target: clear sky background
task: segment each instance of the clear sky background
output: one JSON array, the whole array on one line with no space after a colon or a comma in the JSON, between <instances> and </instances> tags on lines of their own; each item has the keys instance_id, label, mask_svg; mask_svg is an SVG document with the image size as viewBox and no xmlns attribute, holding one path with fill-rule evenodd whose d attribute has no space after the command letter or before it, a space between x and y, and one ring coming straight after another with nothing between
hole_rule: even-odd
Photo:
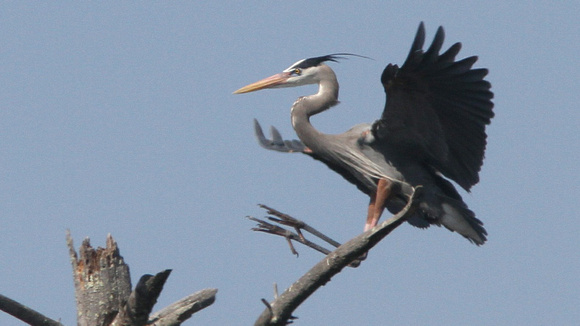
<instances>
[{"instance_id":1,"label":"clear sky background","mask_svg":"<svg viewBox=\"0 0 580 326\"><path fill-rule=\"evenodd\" d=\"M207 286L219 288L216 304L193 316L191 325L251 325L264 308L260 298L272 299L275 281L282 291L323 257L299 245L300 258L291 255L283 239L249 231L253 224L245 215L264 216L256 204L263 203L303 219L343 242L362 232L368 198L325 166L301 154L281 154L260 149L253 136L252 118L257 118L264 126L275 125L286 138L295 138L288 111L296 97L316 92L315 86L232 95L237 88L283 70L298 59L338 52L352 52L376 59L353 58L332 64L341 84L340 105L312 120L315 126L326 133L341 133L357 123L374 121L382 112L385 97L379 79L385 64L404 62L420 20L426 23L428 43L439 25L446 27L446 47L460 40L464 45L459 57L480 55L477 67L490 68L496 116L488 129L488 146L479 184L463 198L485 224L490 240L480 248L443 228L417 229L404 224L376 247L359 269L346 269L296 310L299 325L580 325L579 185L580 130L580 59L580 4L576 1L505 2L501 1L376 2L372 3L291 1L187 2L155 3L112 2L96 3L20 1L0 4L0 287L0 292L68 325L76 324L74 289L64 230L70 229L77 248L86 236L97 246L104 246L108 232L118 241L135 283L141 275L173 269L155 310ZM21 325L14 318L0 312L0 325Z\"/></svg>"}]
</instances>

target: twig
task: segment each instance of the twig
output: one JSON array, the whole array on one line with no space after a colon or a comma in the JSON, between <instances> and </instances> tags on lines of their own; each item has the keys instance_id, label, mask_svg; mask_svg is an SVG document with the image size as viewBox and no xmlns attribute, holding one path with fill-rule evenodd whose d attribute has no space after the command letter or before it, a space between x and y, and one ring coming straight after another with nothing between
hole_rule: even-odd
<instances>
[{"instance_id":1,"label":"twig","mask_svg":"<svg viewBox=\"0 0 580 326\"><path fill-rule=\"evenodd\" d=\"M327 255L332 251L306 239L299 229L303 229L313 235L337 248L341 245L341 244L312 227L303 221L281 212L262 204L259 204L260 207L266 209L268 214L274 215L275 217L268 216L267 219L280 224L292 227L298 232L296 233L272 224L260 219L249 217L248 218L254 221L258 222L258 227L251 229L253 230L272 234L285 237L292 253L297 256L300 256L291 241L293 240L301 243L309 247L326 255ZM366 259L366 255L363 255L356 260L350 263L349 266L355 268L359 266L362 260Z\"/></svg>"},{"instance_id":2,"label":"twig","mask_svg":"<svg viewBox=\"0 0 580 326\"><path fill-rule=\"evenodd\" d=\"M301 243L326 255L330 253L331 251L308 240L293 232L272 224L263 220L253 217L247 217L247 218L258 223L257 227L251 229L255 231L263 232L280 236L284 237L288 242L291 252L298 257L298 253L295 249L291 242L293 240Z\"/></svg>"},{"instance_id":3,"label":"twig","mask_svg":"<svg viewBox=\"0 0 580 326\"><path fill-rule=\"evenodd\" d=\"M267 213L275 216L280 219L277 219L270 217L267 219L277 222L277 223L293 227L302 238L304 238L300 230L302 229L308 232L326 242L330 244L336 248L342 245L309 225L305 222L288 215L280 212L263 204L259 204L260 207L267 210Z\"/></svg>"}]
</instances>

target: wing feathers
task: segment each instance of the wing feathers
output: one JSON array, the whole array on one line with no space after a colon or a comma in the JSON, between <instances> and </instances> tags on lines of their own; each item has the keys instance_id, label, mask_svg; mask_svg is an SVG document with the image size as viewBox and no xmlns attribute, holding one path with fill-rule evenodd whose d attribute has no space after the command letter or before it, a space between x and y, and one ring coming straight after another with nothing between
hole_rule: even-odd
<instances>
[{"instance_id":1,"label":"wing feathers","mask_svg":"<svg viewBox=\"0 0 580 326\"><path fill-rule=\"evenodd\" d=\"M426 65L434 63L438 61L439 57L439 52L443 44L444 38L444 32L442 27L439 27L435 36L433 42L427 51L423 54L422 64Z\"/></svg>"},{"instance_id":2,"label":"wing feathers","mask_svg":"<svg viewBox=\"0 0 580 326\"><path fill-rule=\"evenodd\" d=\"M414 60L419 59L419 56L423 53L422 50L424 44L425 38L425 30L423 22L421 22L410 51L408 56L404 64L404 65L411 64Z\"/></svg>"},{"instance_id":3,"label":"wing feathers","mask_svg":"<svg viewBox=\"0 0 580 326\"><path fill-rule=\"evenodd\" d=\"M439 60L439 62L445 63L454 62L455 60L456 55L458 54L461 49L461 43L454 43L447 51L440 55Z\"/></svg>"},{"instance_id":4,"label":"wing feathers","mask_svg":"<svg viewBox=\"0 0 580 326\"><path fill-rule=\"evenodd\" d=\"M373 133L378 141L388 143L390 148L394 148L402 154L411 155L422 159L467 190L480 179L478 174L482 165L486 143L485 127L494 115L492 99L491 84L484 79L489 70L481 68L471 69L477 60L477 55L454 61L461 48L461 43L455 43L441 55L445 32L439 27L429 48L424 53L425 30L422 22L419 27L407 59L401 68L391 64L386 67L381 78L387 97L387 101L381 120L374 124Z\"/></svg>"}]
</instances>

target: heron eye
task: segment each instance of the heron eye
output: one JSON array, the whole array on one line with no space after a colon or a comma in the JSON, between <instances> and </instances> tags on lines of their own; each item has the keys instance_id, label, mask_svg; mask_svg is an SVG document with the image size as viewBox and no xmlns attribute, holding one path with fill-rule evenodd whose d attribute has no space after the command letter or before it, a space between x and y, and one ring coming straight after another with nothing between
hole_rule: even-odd
<instances>
[{"instance_id":1,"label":"heron eye","mask_svg":"<svg viewBox=\"0 0 580 326\"><path fill-rule=\"evenodd\" d=\"M299 75L301 74L301 69L297 68L293 71L294 74Z\"/></svg>"}]
</instances>

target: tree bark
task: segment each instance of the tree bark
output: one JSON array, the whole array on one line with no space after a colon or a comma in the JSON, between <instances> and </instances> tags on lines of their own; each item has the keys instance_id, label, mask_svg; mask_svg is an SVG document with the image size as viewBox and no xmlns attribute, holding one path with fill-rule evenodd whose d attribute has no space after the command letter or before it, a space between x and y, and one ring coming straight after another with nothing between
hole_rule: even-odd
<instances>
[{"instance_id":1,"label":"tree bark","mask_svg":"<svg viewBox=\"0 0 580 326\"><path fill-rule=\"evenodd\" d=\"M93 249L88 238L84 240L79 250L79 256L75 251L70 233L67 232L67 242L72 266L77 306L77 321L79 326L107 326L111 324L127 301L131 293L131 283L129 269L119 252L117 245L111 235L107 235L106 248Z\"/></svg>"}]
</instances>

